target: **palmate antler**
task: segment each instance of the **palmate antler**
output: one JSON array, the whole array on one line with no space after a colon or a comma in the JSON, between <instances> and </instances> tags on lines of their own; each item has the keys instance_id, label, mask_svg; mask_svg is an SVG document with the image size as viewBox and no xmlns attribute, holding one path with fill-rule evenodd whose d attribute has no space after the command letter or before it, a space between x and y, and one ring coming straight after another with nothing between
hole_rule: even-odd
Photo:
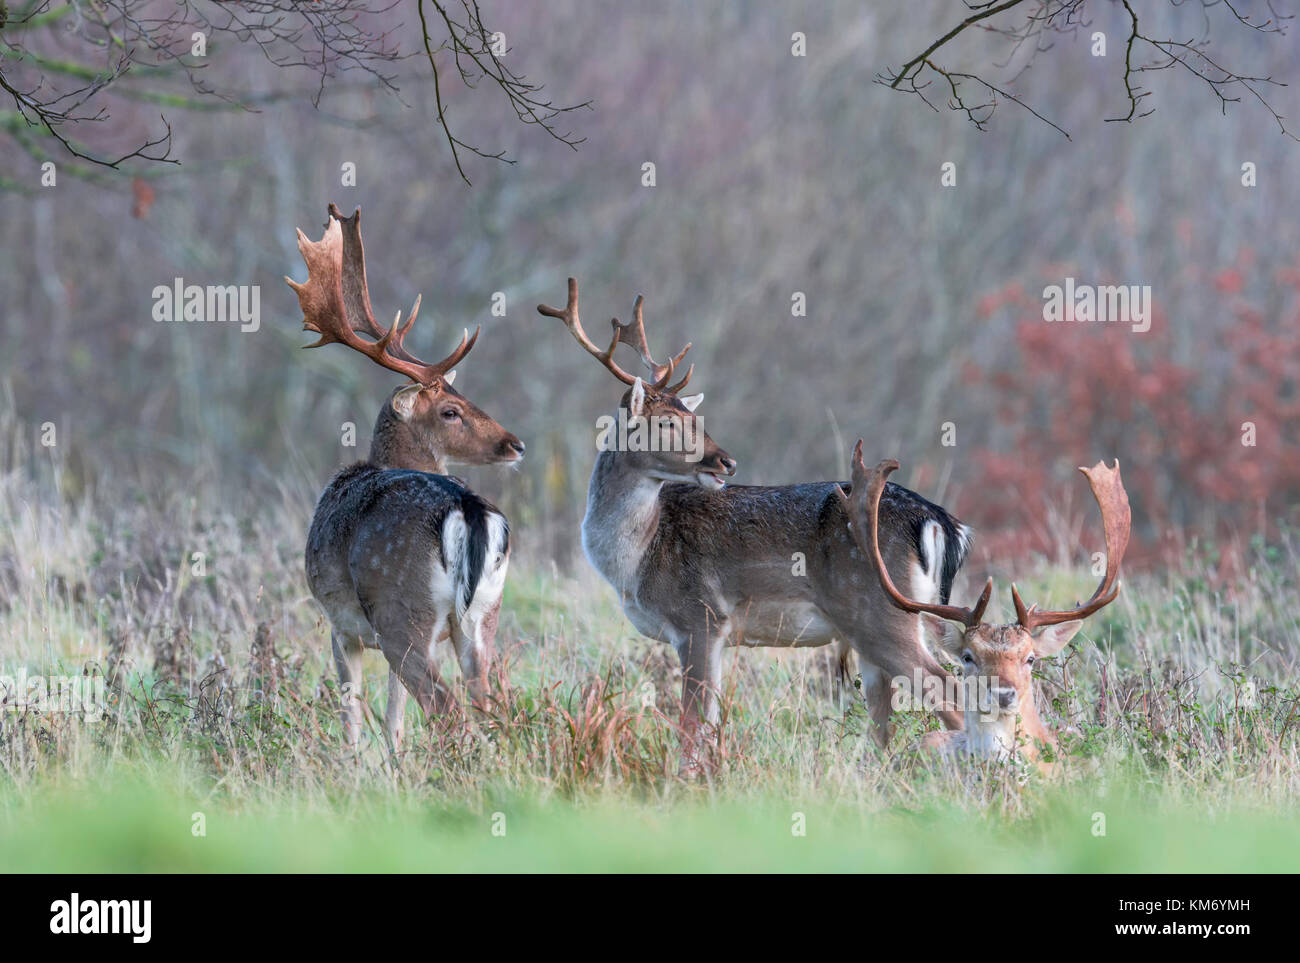
<instances>
[{"instance_id":1,"label":"palmate antler","mask_svg":"<svg viewBox=\"0 0 1300 963\"><path fill-rule=\"evenodd\" d=\"M1069 611L1038 611L1036 606L1025 606L1013 583L1012 594L1019 624L1031 632L1036 628L1084 618L1112 602L1117 597L1121 587L1118 577L1121 562L1129 541L1131 526L1131 512L1128 498L1120 477L1118 459L1110 469L1101 461L1091 468L1078 468L1087 478L1102 515L1106 550L1106 570L1101 583L1088 601Z\"/></svg>"},{"instance_id":2,"label":"palmate antler","mask_svg":"<svg viewBox=\"0 0 1300 963\"><path fill-rule=\"evenodd\" d=\"M665 364L658 364L650 354L644 329L643 314L643 298L638 295L634 305L634 321L624 325L616 318L612 319L613 337L608 348L602 351L587 336L580 323L578 309L578 282L573 278L569 278L566 308L561 310L540 303L537 307L539 314L560 319L583 348L624 384L632 385L637 377L628 373L613 360L613 353L620 342L634 348L652 374L651 387L675 394L685 387L694 371L692 364L685 375L677 384L667 387L675 369L693 345L688 342L682 350Z\"/></svg>"},{"instance_id":3,"label":"palmate antler","mask_svg":"<svg viewBox=\"0 0 1300 963\"><path fill-rule=\"evenodd\" d=\"M889 475L900 466L892 459L883 460L869 473L862 459L862 444L860 440L854 450L851 497L837 487L840 500L852 524L852 534L860 550L875 565L883 588L897 606L907 612L932 614L972 628L980 624L992 590L993 580L989 578L974 608L918 602L902 595L895 586L881 556L878 540L879 501ZM1038 611L1035 606L1026 607L1013 583L1012 594L1019 625L1030 632L1042 627L1085 618L1113 601L1118 596L1121 586L1118 575L1131 532L1131 511L1116 459L1113 469L1100 462L1091 468L1079 468L1088 479L1101 511L1107 551L1106 571L1101 583L1088 602L1068 611Z\"/></svg>"},{"instance_id":4,"label":"palmate antler","mask_svg":"<svg viewBox=\"0 0 1300 963\"><path fill-rule=\"evenodd\" d=\"M297 230L298 246L308 270L308 279L303 284L284 278L298 297L304 316L304 329L320 333L320 340L306 347L313 348L332 343L341 343L361 353L383 367L401 374L428 388L436 383L467 355L477 340L479 329L471 336L466 330L457 348L446 358L435 364L424 363L404 348L403 340L415 322L421 301L418 296L404 324L399 310L391 328L386 331L375 323L368 293L363 246L360 231L360 207L347 219L332 202L329 206L329 224L320 242L312 242L301 230Z\"/></svg>"}]
</instances>

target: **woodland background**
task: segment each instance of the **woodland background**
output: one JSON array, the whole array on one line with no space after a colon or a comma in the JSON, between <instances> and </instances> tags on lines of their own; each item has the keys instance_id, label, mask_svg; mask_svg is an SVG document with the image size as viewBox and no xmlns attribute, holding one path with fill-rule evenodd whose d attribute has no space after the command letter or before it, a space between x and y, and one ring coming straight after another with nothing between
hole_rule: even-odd
<instances>
[{"instance_id":1,"label":"woodland background","mask_svg":"<svg viewBox=\"0 0 1300 963\"><path fill-rule=\"evenodd\" d=\"M1144 77L1155 113L1130 124L1102 120L1125 112L1121 8L1098 3L1076 36L1064 36L1023 75L1016 89L1074 139L1004 102L987 130L872 82L952 25L952 3L760 5L737 2L492 4L491 27L507 34L510 64L561 103L594 102L559 121L583 140L576 151L523 125L487 90L445 85L449 116L459 137L515 158L515 165L465 157L473 188L458 179L428 90L426 60L398 63L396 96L362 72L340 75L313 107L314 74L270 65L253 45L214 43L206 71L260 105L254 113L208 99L197 112L117 95L107 144L148 136L166 112L181 167L127 163L127 173L61 170L56 188L39 188L39 158L17 138L13 112L4 116L0 203L0 394L18 430L7 465L27 473L52 472L72 499L111 483L143 501L160 488L241 513L286 495L309 504L335 468L364 455L373 418L395 378L340 347L304 353L298 306L281 275L304 277L293 228L319 236L328 202L363 207L372 300L382 322L423 292L425 304L411 342L422 357L447 353L465 326L485 329L456 386L529 444L520 472L462 470L513 518L517 551L582 572L578 535L597 417L614 406L620 389L535 304L563 302L565 277L577 275L589 332L645 294L652 348L664 354L690 339L707 430L740 462L739 483L784 483L845 476L850 444L862 435L869 457L900 457L900 481L947 505L979 532L978 551L1004 557L1031 548L1066 563L1097 535L1076 466L1119 457L1134 503L1137 566L1201 546L1226 556L1294 521L1300 485L1300 221L1300 147L1254 102L1221 106L1204 83L1169 71ZM1121 326L1043 323L1041 290L1069 275L1081 282L1151 284L1157 318L1145 335ZM180 276L189 284L260 284L262 328L152 322L152 288ZM1214 35L1217 57L1284 80L1300 79L1293 38L1223 28ZM414 13L400 6L384 16L403 50L419 46ZM1162 6L1149 14L1173 33L1194 31L1203 13ZM978 60L1003 48L977 34L961 55ZM1293 86L1271 94L1280 113L1300 114ZM1108 57L1090 55L1092 30L1109 32ZM60 445L40 448L39 425L56 422ZM357 423L358 448L339 445L344 421ZM341 164L356 163L358 187L340 187ZM940 187L940 165L957 164L957 187ZM808 56L791 57L792 32L807 34ZM1257 423L1257 447L1240 444L1244 420ZM1242 163L1257 165L1258 187L1241 186ZM806 293L808 317L791 316L793 292ZM657 187L641 187L641 164L656 164ZM488 313L495 291L507 295L506 317ZM61 39L24 39L55 57ZM941 446L942 423L956 424L956 446Z\"/></svg>"}]
</instances>

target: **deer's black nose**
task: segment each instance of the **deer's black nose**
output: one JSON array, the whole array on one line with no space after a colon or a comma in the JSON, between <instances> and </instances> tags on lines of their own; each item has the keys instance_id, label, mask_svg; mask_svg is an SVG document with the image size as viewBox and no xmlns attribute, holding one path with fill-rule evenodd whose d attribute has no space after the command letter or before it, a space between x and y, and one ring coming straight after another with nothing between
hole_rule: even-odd
<instances>
[{"instance_id":1,"label":"deer's black nose","mask_svg":"<svg viewBox=\"0 0 1300 963\"><path fill-rule=\"evenodd\" d=\"M509 447L515 451L518 454L522 456L525 451L525 444L520 440L516 438L511 438L508 443Z\"/></svg>"},{"instance_id":2,"label":"deer's black nose","mask_svg":"<svg viewBox=\"0 0 1300 963\"><path fill-rule=\"evenodd\" d=\"M723 471L728 475L733 475L737 467L737 462L733 458L724 455L719 457L718 462Z\"/></svg>"},{"instance_id":3,"label":"deer's black nose","mask_svg":"<svg viewBox=\"0 0 1300 963\"><path fill-rule=\"evenodd\" d=\"M1003 709L1010 709L1015 707L1018 701L1018 692L1013 688L1002 688L995 691L999 707Z\"/></svg>"}]
</instances>

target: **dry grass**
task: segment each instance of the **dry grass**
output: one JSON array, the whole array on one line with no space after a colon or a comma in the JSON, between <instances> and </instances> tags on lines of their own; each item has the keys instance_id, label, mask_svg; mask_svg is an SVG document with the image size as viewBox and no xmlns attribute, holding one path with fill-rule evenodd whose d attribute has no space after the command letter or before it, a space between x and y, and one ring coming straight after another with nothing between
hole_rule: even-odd
<instances>
[{"instance_id":1,"label":"dry grass","mask_svg":"<svg viewBox=\"0 0 1300 963\"><path fill-rule=\"evenodd\" d=\"M1201 819L1236 812L1283 818L1300 789L1296 667L1300 569L1293 541L1263 550L1247 576L1222 593L1194 562L1182 573L1131 577L1121 601L1089 623L1081 639L1042 670L1040 702L1050 720L1067 727L1061 785L1019 784L1017 773L996 765L938 771L915 754L918 734L935 723L928 716L905 716L887 753L874 748L853 692L839 692L822 653L745 651L728 654L724 767L712 784L683 783L675 774L678 668L672 651L637 636L594 574L569 577L523 558L511 570L499 640L507 664L488 710L439 732L413 717L406 747L396 759L387 754L378 724L385 668L379 656L367 656L367 747L355 758L340 747L336 687L326 626L305 591L299 551L308 516L294 497L247 515L205 511L199 498L183 493L59 495L58 467L18 450L0 486L0 675L104 675L110 707L97 721L9 704L0 716L0 795L10 831L89 790L153 784L196 808L219 807L247 818L286 806L345 821L358 806L406 812L422 808L473 822L504 807L624 808L660 821L684 807L795 805L870 818L940 812L1031 823L1062 804L1093 812L1110 785L1139 800L1141 810ZM1046 569L1033 587L1064 597L1082 589L1083 574ZM206 575L194 575L192 552L205 552Z\"/></svg>"}]
</instances>

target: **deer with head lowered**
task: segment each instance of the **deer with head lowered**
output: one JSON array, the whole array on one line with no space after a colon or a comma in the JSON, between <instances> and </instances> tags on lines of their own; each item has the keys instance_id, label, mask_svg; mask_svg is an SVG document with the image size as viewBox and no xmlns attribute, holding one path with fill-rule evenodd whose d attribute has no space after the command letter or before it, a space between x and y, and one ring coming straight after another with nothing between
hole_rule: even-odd
<instances>
[{"instance_id":1,"label":"deer with head lowered","mask_svg":"<svg viewBox=\"0 0 1300 963\"><path fill-rule=\"evenodd\" d=\"M400 745L408 691L433 723L445 718L455 703L436 666L434 645L450 637L472 701L483 698L509 555L509 527L504 514L445 471L450 464L478 465L519 462L525 445L453 388L454 368L471 350L480 334L466 331L455 351L438 363L424 363L402 344L417 318L419 298L403 324L400 310L388 331L377 326L370 306L358 209L346 219L332 203L325 237L315 243L298 230L298 247L309 271L306 283L285 279L298 296L306 328L321 335L313 347L339 342L410 381L394 390L377 417L368 459L338 472L318 500L304 555L308 586L330 619L333 651L342 687L344 735L350 746L359 742L362 719L360 696L363 647L379 648L390 665L385 730L394 749Z\"/></svg>"},{"instance_id":2,"label":"deer with head lowered","mask_svg":"<svg viewBox=\"0 0 1300 963\"><path fill-rule=\"evenodd\" d=\"M606 349L593 344L580 323L577 281L569 278L566 308L538 307L540 314L561 320L578 343L626 387L615 418L639 427L642 444L600 444L589 486L581 540L588 559L617 592L626 616L643 635L672 644L682 661L682 771L690 775L714 767L724 646L817 646L845 639L860 657L864 689L880 742L888 741L892 678L920 673L946 682L948 675L928 651L920 617L898 610L867 570L847 531L847 520L833 481L775 487L729 485L737 463L704 432L697 411L703 395L680 395L694 368L674 383L674 375L690 345L661 365L649 353L639 297L630 324L613 321L613 337ZM946 511L903 487L890 484L881 503L887 561L916 597L947 602L954 575L968 551L970 531ZM651 374L646 381L629 373L613 359L619 344L632 347ZM956 729L962 723L955 704L938 707L945 725Z\"/></svg>"},{"instance_id":3,"label":"deer with head lowered","mask_svg":"<svg viewBox=\"0 0 1300 963\"><path fill-rule=\"evenodd\" d=\"M1025 606L1014 583L1010 589L1018 620L1002 625L984 624L983 616L993 588L991 576L973 608L917 600L898 590L881 553L879 511L888 476L899 467L897 460L883 460L868 474L859 441L854 451L851 494L840 493L856 542L893 605L901 612L932 615L960 626L961 632L945 634L946 647L961 661L963 676L963 728L927 734L922 745L945 754L959 754L1006 759L1017 756L1050 769L1042 759L1042 749L1055 749L1056 737L1037 714L1031 670L1037 658L1053 655L1064 647L1082 626L1082 620L1114 601L1122 587L1117 575L1130 536L1131 512L1117 462L1112 469L1101 462L1091 468L1081 468L1100 508L1106 548L1106 569L1098 588L1087 602L1065 611L1041 611L1035 606Z\"/></svg>"}]
</instances>

